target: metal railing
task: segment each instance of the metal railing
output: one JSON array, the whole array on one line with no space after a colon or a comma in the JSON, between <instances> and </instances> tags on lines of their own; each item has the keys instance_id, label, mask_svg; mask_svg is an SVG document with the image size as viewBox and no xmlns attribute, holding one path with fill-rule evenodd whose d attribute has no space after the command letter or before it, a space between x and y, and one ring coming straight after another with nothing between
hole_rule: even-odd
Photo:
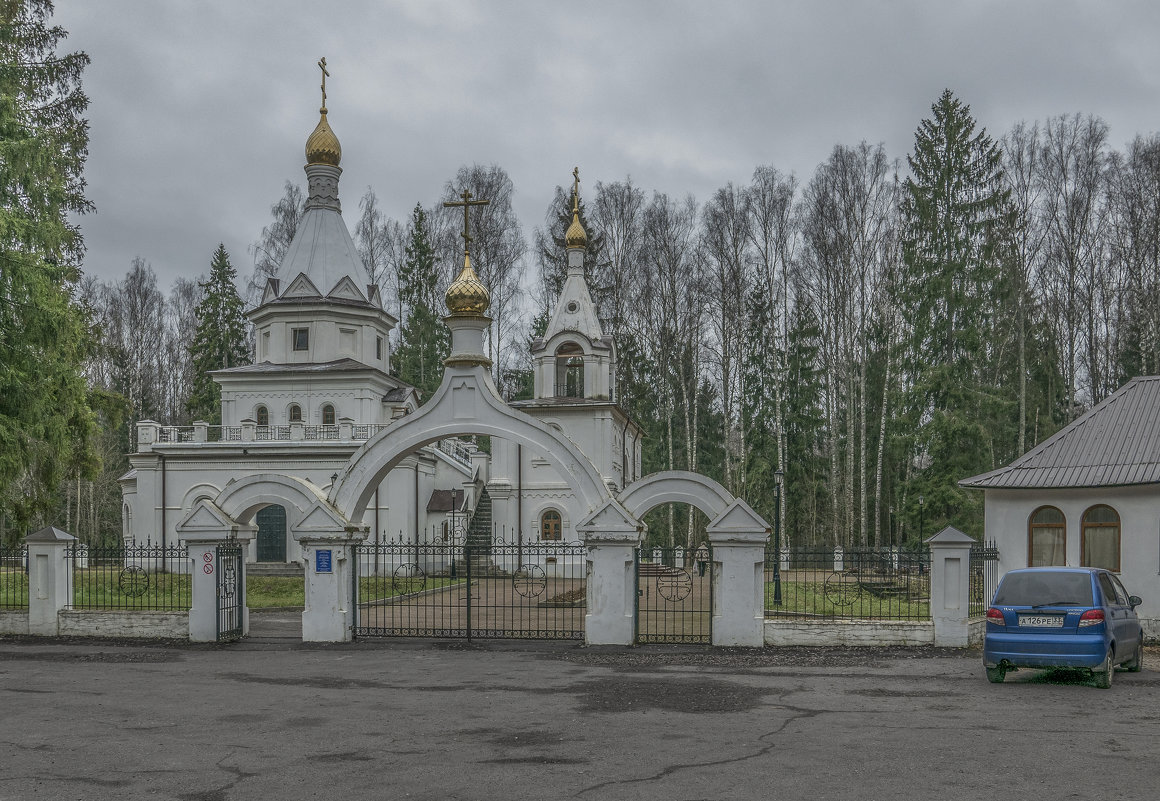
<instances>
[{"instance_id":1,"label":"metal railing","mask_svg":"<svg viewBox=\"0 0 1160 801\"><path fill-rule=\"evenodd\" d=\"M930 573L931 561L929 549L913 551L894 548L810 549L791 549L779 555L771 548L766 551L765 578L765 606L767 618L806 620L927 620L930 616Z\"/></svg>"},{"instance_id":2,"label":"metal railing","mask_svg":"<svg viewBox=\"0 0 1160 801\"><path fill-rule=\"evenodd\" d=\"M999 551L995 542L977 543L971 547L969 559L969 587L968 616L973 617L980 617L984 615L997 588Z\"/></svg>"},{"instance_id":3,"label":"metal railing","mask_svg":"<svg viewBox=\"0 0 1160 801\"><path fill-rule=\"evenodd\" d=\"M290 425L273 425L271 426L257 426L255 430L255 441L290 441Z\"/></svg>"},{"instance_id":4,"label":"metal railing","mask_svg":"<svg viewBox=\"0 0 1160 801\"><path fill-rule=\"evenodd\" d=\"M106 547L94 547L78 544L66 547L65 554L73 579L72 609L139 611L185 611L190 609L192 596L187 549L183 546L129 545Z\"/></svg>"},{"instance_id":5,"label":"metal railing","mask_svg":"<svg viewBox=\"0 0 1160 801\"><path fill-rule=\"evenodd\" d=\"M459 439L446 439L435 442L434 447L443 453L447 455L464 466L470 466L471 462L471 452Z\"/></svg>"},{"instance_id":6,"label":"metal railing","mask_svg":"<svg viewBox=\"0 0 1160 801\"><path fill-rule=\"evenodd\" d=\"M157 431L157 443L241 442L245 440L244 426L158 426ZM253 426L252 441L292 441L295 424ZM335 424L319 425L302 425L302 438L306 440L341 440L342 427ZM389 426L385 424L355 424L350 426L349 439L354 440L368 440ZM199 428L204 429L204 434L199 433Z\"/></svg>"},{"instance_id":7,"label":"metal railing","mask_svg":"<svg viewBox=\"0 0 1160 801\"><path fill-rule=\"evenodd\" d=\"M0 546L0 609L26 609L28 605L29 592L27 547L23 545L15 546Z\"/></svg>"},{"instance_id":8,"label":"metal railing","mask_svg":"<svg viewBox=\"0 0 1160 801\"><path fill-rule=\"evenodd\" d=\"M575 398L585 398L584 387L573 384L554 384L554 397Z\"/></svg>"}]
</instances>

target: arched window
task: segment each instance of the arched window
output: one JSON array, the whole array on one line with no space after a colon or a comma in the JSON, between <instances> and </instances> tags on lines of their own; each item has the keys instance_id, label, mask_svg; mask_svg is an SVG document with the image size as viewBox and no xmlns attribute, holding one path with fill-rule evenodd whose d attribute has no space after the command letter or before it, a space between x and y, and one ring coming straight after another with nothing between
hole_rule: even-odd
<instances>
[{"instance_id":1,"label":"arched window","mask_svg":"<svg viewBox=\"0 0 1160 801\"><path fill-rule=\"evenodd\" d=\"M267 407L263 406L258 406L256 410L256 420L258 426L269 426L269 413Z\"/></svg>"},{"instance_id":2,"label":"arched window","mask_svg":"<svg viewBox=\"0 0 1160 801\"><path fill-rule=\"evenodd\" d=\"M578 343L567 342L560 345L556 352L556 384L554 395L558 397L585 397L583 350Z\"/></svg>"},{"instance_id":3,"label":"arched window","mask_svg":"<svg viewBox=\"0 0 1160 801\"><path fill-rule=\"evenodd\" d=\"M1057 507L1045 506L1037 509L1029 519L1028 567L1066 565L1066 523L1064 515Z\"/></svg>"},{"instance_id":4,"label":"arched window","mask_svg":"<svg viewBox=\"0 0 1160 801\"><path fill-rule=\"evenodd\" d=\"M1081 531L1081 565L1089 567L1098 567L1120 572L1120 520L1117 512L1108 505L1097 505L1088 509L1084 514Z\"/></svg>"},{"instance_id":5,"label":"arched window","mask_svg":"<svg viewBox=\"0 0 1160 801\"><path fill-rule=\"evenodd\" d=\"M335 425L336 419L334 406L327 404L322 409L322 425Z\"/></svg>"},{"instance_id":6,"label":"arched window","mask_svg":"<svg viewBox=\"0 0 1160 801\"><path fill-rule=\"evenodd\" d=\"M302 415L301 406L294 404L289 407L289 418L290 422L302 422Z\"/></svg>"},{"instance_id":7,"label":"arched window","mask_svg":"<svg viewBox=\"0 0 1160 801\"><path fill-rule=\"evenodd\" d=\"M541 521L541 540L558 540L562 539L562 530L561 517L558 511L552 510L547 510L542 514Z\"/></svg>"}]
</instances>

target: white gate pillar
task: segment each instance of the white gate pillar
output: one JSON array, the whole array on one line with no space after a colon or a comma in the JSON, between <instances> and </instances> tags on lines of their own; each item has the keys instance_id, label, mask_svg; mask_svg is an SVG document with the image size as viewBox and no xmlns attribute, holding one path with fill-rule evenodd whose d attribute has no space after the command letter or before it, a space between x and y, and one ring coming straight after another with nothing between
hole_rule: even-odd
<instances>
[{"instance_id":1,"label":"white gate pillar","mask_svg":"<svg viewBox=\"0 0 1160 801\"><path fill-rule=\"evenodd\" d=\"M46 527L26 537L25 542L28 549L28 576L29 582L28 633L33 635L56 636L59 632L59 613L72 604L73 587L71 566L66 557L66 549L78 541L72 535L53 527Z\"/></svg>"},{"instance_id":2,"label":"white gate pillar","mask_svg":"<svg viewBox=\"0 0 1160 801\"><path fill-rule=\"evenodd\" d=\"M587 547L587 558L585 638L588 645L632 645L635 639L636 615L635 551L640 542L641 526L615 500L610 500L577 527Z\"/></svg>"},{"instance_id":3,"label":"white gate pillar","mask_svg":"<svg viewBox=\"0 0 1160 801\"><path fill-rule=\"evenodd\" d=\"M765 551L770 532L762 520L743 500L737 499L709 524L707 530L713 553L713 602L712 645L717 646L763 647L764 643L765 589L764 573Z\"/></svg>"},{"instance_id":4,"label":"white gate pillar","mask_svg":"<svg viewBox=\"0 0 1160 801\"><path fill-rule=\"evenodd\" d=\"M344 642L352 640L355 614L354 583L355 557L354 550L363 540L363 536L344 533L328 537L308 536L299 539L305 564L305 605L302 617L302 641L317 642Z\"/></svg>"},{"instance_id":5,"label":"white gate pillar","mask_svg":"<svg viewBox=\"0 0 1160 801\"><path fill-rule=\"evenodd\" d=\"M963 532L949 526L926 541L930 545L932 562L931 571L930 610L934 627L935 645L946 647L966 647L968 643L969 593L969 568L970 550L975 541Z\"/></svg>"},{"instance_id":6,"label":"white gate pillar","mask_svg":"<svg viewBox=\"0 0 1160 801\"><path fill-rule=\"evenodd\" d=\"M226 541L236 539L245 547L254 531L253 527L240 525L209 500L201 500L177 526L178 537L186 543L191 583L191 606L189 612L189 637L192 642L215 642L218 634L218 571L217 547ZM245 574L237 577L238 589L241 594L243 636L249 632L249 616L245 598Z\"/></svg>"}]
</instances>

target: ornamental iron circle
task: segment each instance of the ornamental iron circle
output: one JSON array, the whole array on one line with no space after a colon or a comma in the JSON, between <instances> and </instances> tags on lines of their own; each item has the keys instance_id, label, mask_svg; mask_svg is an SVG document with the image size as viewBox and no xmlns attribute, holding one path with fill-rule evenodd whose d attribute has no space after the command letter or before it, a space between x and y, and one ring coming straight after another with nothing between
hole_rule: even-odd
<instances>
[{"instance_id":1,"label":"ornamental iron circle","mask_svg":"<svg viewBox=\"0 0 1160 801\"><path fill-rule=\"evenodd\" d=\"M682 568L672 568L656 576L656 584L658 593L666 600L672 602L684 601L692 592L692 578L689 572Z\"/></svg>"},{"instance_id":2,"label":"ornamental iron circle","mask_svg":"<svg viewBox=\"0 0 1160 801\"><path fill-rule=\"evenodd\" d=\"M526 598L539 596L546 590L546 575L543 569L536 565L524 565L513 574L512 581L513 589L520 595Z\"/></svg>"},{"instance_id":3,"label":"ornamental iron circle","mask_svg":"<svg viewBox=\"0 0 1160 801\"><path fill-rule=\"evenodd\" d=\"M824 581L824 591L826 598L833 606L850 606L856 602L861 591L861 587L856 578L839 572L834 572Z\"/></svg>"},{"instance_id":4,"label":"ornamental iron circle","mask_svg":"<svg viewBox=\"0 0 1160 801\"><path fill-rule=\"evenodd\" d=\"M392 586L395 594L402 595L420 592L425 588L427 576L423 569L415 562L401 564L393 571Z\"/></svg>"},{"instance_id":5,"label":"ornamental iron circle","mask_svg":"<svg viewBox=\"0 0 1160 801\"><path fill-rule=\"evenodd\" d=\"M122 570L118 579L118 587L122 594L132 597L140 597L148 591L149 585L149 575L144 569L136 565L131 565Z\"/></svg>"}]
</instances>

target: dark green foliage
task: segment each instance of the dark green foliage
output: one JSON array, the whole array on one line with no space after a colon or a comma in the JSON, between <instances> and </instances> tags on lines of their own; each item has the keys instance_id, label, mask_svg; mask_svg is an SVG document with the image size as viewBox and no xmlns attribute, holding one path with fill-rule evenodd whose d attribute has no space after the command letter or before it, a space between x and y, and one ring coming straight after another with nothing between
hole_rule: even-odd
<instances>
[{"instance_id":1,"label":"dark green foliage","mask_svg":"<svg viewBox=\"0 0 1160 801\"><path fill-rule=\"evenodd\" d=\"M567 263L566 232L572 221L573 205L571 193L557 187L552 207L555 211L549 213L549 227L547 232L537 232L537 245L545 294L546 308L549 316L561 292L567 273ZM585 275L598 308L603 308L601 287L595 286L594 279L603 253L604 237L589 221L586 215L586 206L581 196L578 205L578 215L587 235L584 263Z\"/></svg>"},{"instance_id":2,"label":"dark green foliage","mask_svg":"<svg viewBox=\"0 0 1160 801\"><path fill-rule=\"evenodd\" d=\"M406 319L400 330L400 342L395 354L394 364L400 379L418 389L424 398L429 397L439 386L443 373L443 362L450 352L449 332L439 315L438 276L434 246L431 242L426 213L418 203L413 211L410 229L410 241L406 248L405 259L399 274L399 292Z\"/></svg>"},{"instance_id":3,"label":"dark green foliage","mask_svg":"<svg viewBox=\"0 0 1160 801\"><path fill-rule=\"evenodd\" d=\"M90 59L82 51L59 56L55 50L67 32L48 23L54 8L48 0L0 1L0 511L21 527L49 507L51 495L65 476L92 473L99 463L93 449L95 422L91 395L80 369L93 341L86 311L74 299L84 247L78 227L69 223L69 214L83 214L92 208L84 194L83 169L88 147L88 125L83 116L89 101L81 89L81 76Z\"/></svg>"},{"instance_id":4,"label":"dark green foliage","mask_svg":"<svg viewBox=\"0 0 1160 801\"><path fill-rule=\"evenodd\" d=\"M214 253L208 279L200 285L205 295L197 307L197 329L189 348L195 376L187 407L193 419L219 424L221 415L220 387L207 373L212 370L226 369L246 365L251 361L246 345L246 322L243 310L244 306L236 287L237 274L222 243Z\"/></svg>"},{"instance_id":5,"label":"dark green foliage","mask_svg":"<svg viewBox=\"0 0 1160 801\"><path fill-rule=\"evenodd\" d=\"M914 435L914 453L921 468L915 488L925 494L926 516L932 527L948 521L970 532L979 530L981 497L956 486L959 479L994 467L994 425L1010 415L1011 392L1002 386L997 361L1007 319L1004 304L1011 294L1003 268L1005 229L1012 218L1000 152L985 130L978 130L969 108L947 90L932 107L933 117L920 122L910 163L913 176L907 180L903 205L903 309L911 327L902 362L910 372L912 389L903 412Z\"/></svg>"},{"instance_id":6,"label":"dark green foliage","mask_svg":"<svg viewBox=\"0 0 1160 801\"><path fill-rule=\"evenodd\" d=\"M791 313L786 359L784 417L786 449L791 456L786 462L783 495L785 507L785 526L782 534L783 544L804 545L821 543L830 535L825 530L827 496L825 480L827 467L822 456L825 415L820 405L823 395L822 378L818 363L820 347L820 330L814 310L804 297L800 296Z\"/></svg>"}]
</instances>

